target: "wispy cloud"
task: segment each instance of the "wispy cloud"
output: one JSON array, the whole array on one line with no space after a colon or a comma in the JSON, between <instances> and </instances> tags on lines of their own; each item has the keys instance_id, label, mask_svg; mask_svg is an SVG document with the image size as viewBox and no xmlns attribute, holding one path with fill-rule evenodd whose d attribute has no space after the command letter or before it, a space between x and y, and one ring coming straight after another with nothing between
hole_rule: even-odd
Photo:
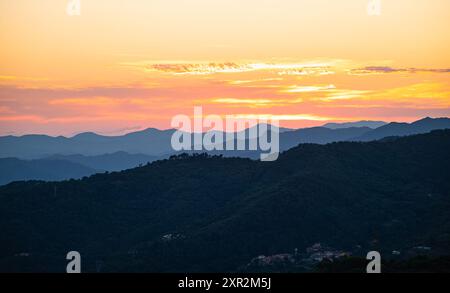
<instances>
[{"instance_id":1,"label":"wispy cloud","mask_svg":"<svg viewBox=\"0 0 450 293\"><path fill-rule=\"evenodd\" d=\"M268 120L291 121L299 121L303 120L316 121L322 121L339 120L339 119L309 114L238 114L236 115L231 115L236 119L253 119Z\"/></svg>"},{"instance_id":2,"label":"wispy cloud","mask_svg":"<svg viewBox=\"0 0 450 293\"><path fill-rule=\"evenodd\" d=\"M331 75L336 73L335 71L330 68L332 67L324 66L320 66L316 67L303 67L305 68L286 70L278 72L279 75L284 76L282 75L295 76L310 76L314 75L318 76L325 75Z\"/></svg>"},{"instance_id":3,"label":"wispy cloud","mask_svg":"<svg viewBox=\"0 0 450 293\"><path fill-rule=\"evenodd\" d=\"M235 104L260 104L265 105L270 104L274 102L274 100L268 99L247 99L229 98L219 98L211 100L216 103Z\"/></svg>"},{"instance_id":4,"label":"wispy cloud","mask_svg":"<svg viewBox=\"0 0 450 293\"><path fill-rule=\"evenodd\" d=\"M8 80L6 81L12 80L16 80L17 78L16 76L12 76L0 75L0 81Z\"/></svg>"},{"instance_id":5,"label":"wispy cloud","mask_svg":"<svg viewBox=\"0 0 450 293\"><path fill-rule=\"evenodd\" d=\"M314 98L313 100L325 102L333 107L369 108L368 107L386 108L386 109L395 107L401 109L428 109L430 108L448 110L450 109L450 91L445 83L424 82L405 86L379 90L361 90L339 89L328 92L325 97ZM326 107L326 104L321 105Z\"/></svg>"},{"instance_id":6,"label":"wispy cloud","mask_svg":"<svg viewBox=\"0 0 450 293\"><path fill-rule=\"evenodd\" d=\"M386 66L369 66L361 68L353 69L349 71L350 74L359 75L379 74L390 73L450 73L450 69L448 68L441 69L427 68L397 68Z\"/></svg>"},{"instance_id":7,"label":"wispy cloud","mask_svg":"<svg viewBox=\"0 0 450 293\"><path fill-rule=\"evenodd\" d=\"M177 74L183 74L200 75L218 73L232 73L250 71L250 69L244 65L240 65L236 63L229 62L225 63L219 63L197 64L150 64L146 66L147 71L152 71L168 73Z\"/></svg>"},{"instance_id":8,"label":"wispy cloud","mask_svg":"<svg viewBox=\"0 0 450 293\"><path fill-rule=\"evenodd\" d=\"M283 78L265 78L267 79L262 79L244 80L234 80L226 81L231 85L243 85L259 83L264 82L283 81Z\"/></svg>"},{"instance_id":9,"label":"wispy cloud","mask_svg":"<svg viewBox=\"0 0 450 293\"><path fill-rule=\"evenodd\" d=\"M239 73L261 71L270 71L279 75L322 75L333 74L330 63L248 63L227 62L223 63L162 63L140 62L135 62L133 63L122 63L121 65L123 66L139 68L148 72L155 72L168 73L176 75L207 75L219 73Z\"/></svg>"},{"instance_id":10,"label":"wispy cloud","mask_svg":"<svg viewBox=\"0 0 450 293\"><path fill-rule=\"evenodd\" d=\"M299 98L293 99L256 99L234 98L218 98L210 100L213 103L236 106L246 106L255 108L268 107L274 107L285 106L293 104L297 104L303 102L303 99Z\"/></svg>"},{"instance_id":11,"label":"wispy cloud","mask_svg":"<svg viewBox=\"0 0 450 293\"><path fill-rule=\"evenodd\" d=\"M90 97L86 98L66 98L50 100L48 103L51 105L62 105L83 106L109 106L113 104L115 105L119 104L120 101L117 99L106 97Z\"/></svg>"},{"instance_id":12,"label":"wispy cloud","mask_svg":"<svg viewBox=\"0 0 450 293\"><path fill-rule=\"evenodd\" d=\"M369 91L358 90L340 89L335 89L331 91L324 97L320 97L316 99L314 99L318 101L329 102L341 100L360 99L366 97L371 92Z\"/></svg>"},{"instance_id":13,"label":"wispy cloud","mask_svg":"<svg viewBox=\"0 0 450 293\"><path fill-rule=\"evenodd\" d=\"M336 89L336 88L334 85L330 84L331 85L317 86L292 86L282 91L282 92L295 93L304 93L315 92L331 90Z\"/></svg>"}]
</instances>

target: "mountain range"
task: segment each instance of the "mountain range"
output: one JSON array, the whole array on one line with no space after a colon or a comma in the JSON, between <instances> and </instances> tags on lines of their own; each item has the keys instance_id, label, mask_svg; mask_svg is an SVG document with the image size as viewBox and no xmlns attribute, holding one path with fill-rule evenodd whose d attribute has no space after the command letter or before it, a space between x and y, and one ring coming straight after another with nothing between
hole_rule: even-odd
<instances>
[{"instance_id":1,"label":"mountain range","mask_svg":"<svg viewBox=\"0 0 450 293\"><path fill-rule=\"evenodd\" d=\"M362 141L368 141L381 139L386 137L395 136L405 136L418 134L425 133L438 129L446 129L450 128L450 118L438 118L434 119L428 117L412 123L390 123L386 125L379 127L360 136L355 138L355 140Z\"/></svg>"},{"instance_id":2,"label":"mountain range","mask_svg":"<svg viewBox=\"0 0 450 293\"><path fill-rule=\"evenodd\" d=\"M0 165L3 170L0 174L0 184L5 184L17 180L27 180L31 179L46 180L58 180L70 178L76 179L93 174L92 172L119 171L131 168L173 155L182 153L173 151L170 141L175 130L166 130L149 129L120 136L104 136L93 133L82 133L70 138L64 137L53 137L42 135L27 135L19 137L12 136L0 137ZM450 128L450 118L425 118L412 123L387 123L376 121L365 121L337 124L326 124L321 127L305 128L296 130L284 128L277 129L280 136L280 151L286 151L300 144L309 143L324 144L343 141L372 141L394 136L404 136L429 132L433 130ZM210 154L228 157L241 157L255 159L259 158L261 151L211 151ZM187 153L201 153L205 151L187 151ZM248 139L250 130L246 129L245 134ZM223 132L216 132L220 135L225 136Z\"/></svg>"},{"instance_id":3,"label":"mountain range","mask_svg":"<svg viewBox=\"0 0 450 293\"><path fill-rule=\"evenodd\" d=\"M10 136L0 137L0 157L14 157L24 159L38 159L57 154L64 155L76 155L95 156L120 152L126 152L132 154L143 154L155 156L164 155L168 153L173 152L171 146L171 138L174 130L160 130L151 128L142 131L130 133L122 136L104 136L89 132L79 134L70 138L61 136L55 137L44 135L27 135L18 137L14 136Z\"/></svg>"},{"instance_id":4,"label":"mountain range","mask_svg":"<svg viewBox=\"0 0 450 293\"><path fill-rule=\"evenodd\" d=\"M333 129L337 129L355 127L367 127L373 129L386 125L387 123L383 121L360 121L356 122L338 123L328 123L324 125L323 126L323 127Z\"/></svg>"},{"instance_id":5,"label":"mountain range","mask_svg":"<svg viewBox=\"0 0 450 293\"><path fill-rule=\"evenodd\" d=\"M160 157L152 156L141 154L130 154L122 151L114 153L95 156L75 155L52 155L43 160L51 160L66 161L85 166L94 169L101 171L119 171L133 168L159 159L163 159L165 157Z\"/></svg>"},{"instance_id":6,"label":"mountain range","mask_svg":"<svg viewBox=\"0 0 450 293\"><path fill-rule=\"evenodd\" d=\"M163 156L172 153L171 139L174 129L162 130L151 128L142 131L134 132L121 136L104 136L89 132L79 134L72 137L37 135L9 136L0 137L0 158L13 157L23 159L39 159L54 155L74 155L95 156L120 152L125 152L131 154L143 154L153 156ZM293 130L285 128L279 128L281 144L287 147L291 147L301 143L317 143L322 144L337 141L360 140L364 141L380 139L389 136L402 136L429 132L433 130L450 128L450 118L426 118L412 123L389 123L364 121L351 123L335 124L327 124L321 127L317 127ZM382 126L374 128L377 124Z\"/></svg>"},{"instance_id":7,"label":"mountain range","mask_svg":"<svg viewBox=\"0 0 450 293\"><path fill-rule=\"evenodd\" d=\"M384 261L394 256L393 251L407 257L415 248L436 255L450 255L450 130L438 130L431 133L371 142L342 142L323 145L313 144L302 144L281 154L276 162L263 162L242 158L226 158L204 154L176 156L122 172L99 174L80 180L57 182L34 181L13 183L0 187L0 228L2 235L0 246L0 271L63 272L66 266L65 254L74 249L82 254L84 272L226 272L267 270L249 265L263 266L273 259L296 257L298 253L321 247L331 247L336 251L362 256L373 250L380 251Z\"/></svg>"},{"instance_id":8,"label":"mountain range","mask_svg":"<svg viewBox=\"0 0 450 293\"><path fill-rule=\"evenodd\" d=\"M77 179L97 173L102 171L102 170L91 168L84 165L66 160L54 160L50 159L32 160L22 160L14 158L7 158L3 159L0 159L0 185L9 183L15 181L39 179L49 181L54 181L65 180L73 178Z\"/></svg>"}]
</instances>

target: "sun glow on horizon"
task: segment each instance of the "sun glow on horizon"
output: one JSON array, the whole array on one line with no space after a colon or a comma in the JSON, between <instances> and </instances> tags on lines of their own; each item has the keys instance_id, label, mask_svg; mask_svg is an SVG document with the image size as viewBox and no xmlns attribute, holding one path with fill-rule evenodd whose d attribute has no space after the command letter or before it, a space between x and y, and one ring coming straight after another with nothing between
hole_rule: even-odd
<instances>
[{"instance_id":1,"label":"sun glow on horizon","mask_svg":"<svg viewBox=\"0 0 450 293\"><path fill-rule=\"evenodd\" d=\"M366 11L367 0L328 1L324 0L250 0L246 1L230 0L138 0L126 1L82 0L81 16L67 16L64 1L56 0L0 0L0 135L38 133L65 135L86 131L105 133L124 133L132 129L156 128L168 129L172 116L191 112L194 106L200 105L210 114L250 117L257 115L281 119L281 126L295 128L321 125L327 122L366 120L403 121L410 122L426 116L450 117L450 46L450 2L445 0L384 0L380 16L369 16Z\"/></svg>"}]
</instances>

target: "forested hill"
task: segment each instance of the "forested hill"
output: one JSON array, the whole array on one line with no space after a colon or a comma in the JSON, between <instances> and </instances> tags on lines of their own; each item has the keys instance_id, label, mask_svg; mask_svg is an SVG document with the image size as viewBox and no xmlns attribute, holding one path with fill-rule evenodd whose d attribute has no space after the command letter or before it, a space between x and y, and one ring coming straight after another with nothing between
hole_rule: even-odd
<instances>
[{"instance_id":1,"label":"forested hill","mask_svg":"<svg viewBox=\"0 0 450 293\"><path fill-rule=\"evenodd\" d=\"M0 245L0 271L65 271L65 254L73 249L79 251L83 259L83 269L91 271L187 271L191 272L234 271L246 265L255 257L304 250L315 243L321 243L337 249L352 252L378 249L385 255L390 255L392 251L409 251L412 247L427 246L437 255L450 254L450 130L442 130L426 134L366 143L346 142L323 145L304 144L285 152L274 162L263 162L237 158L209 157L205 155L175 157L123 172L99 174L84 179L61 182L16 182L0 188L0 230L2 234Z\"/></svg>"}]
</instances>

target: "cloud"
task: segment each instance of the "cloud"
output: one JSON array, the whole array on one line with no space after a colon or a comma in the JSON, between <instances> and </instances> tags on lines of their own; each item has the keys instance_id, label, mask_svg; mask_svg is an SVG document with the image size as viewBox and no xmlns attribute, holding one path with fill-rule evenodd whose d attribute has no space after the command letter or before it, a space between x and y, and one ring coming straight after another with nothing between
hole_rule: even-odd
<instances>
[{"instance_id":1,"label":"cloud","mask_svg":"<svg viewBox=\"0 0 450 293\"><path fill-rule=\"evenodd\" d=\"M150 71L178 74L185 74L200 75L218 73L228 73L249 71L250 69L243 65L239 65L235 63L227 62L229 63L219 63L197 64L153 64L147 65L146 69Z\"/></svg>"},{"instance_id":2,"label":"cloud","mask_svg":"<svg viewBox=\"0 0 450 293\"><path fill-rule=\"evenodd\" d=\"M207 75L219 73L239 73L261 71L270 71L276 74L283 75L322 75L333 74L329 63L245 63L228 62L222 63L161 63L139 62L133 63L123 63L120 65L125 66L139 68L145 71L150 72L170 73L176 75Z\"/></svg>"},{"instance_id":3,"label":"cloud","mask_svg":"<svg viewBox=\"0 0 450 293\"><path fill-rule=\"evenodd\" d=\"M0 81L3 80L15 80L18 78L14 76L12 76L0 75Z\"/></svg>"},{"instance_id":4,"label":"cloud","mask_svg":"<svg viewBox=\"0 0 450 293\"><path fill-rule=\"evenodd\" d=\"M43 118L37 115L12 115L10 116L0 116L0 121L32 121L36 122L44 120L43 119Z\"/></svg>"},{"instance_id":5,"label":"cloud","mask_svg":"<svg viewBox=\"0 0 450 293\"><path fill-rule=\"evenodd\" d=\"M370 93L370 91L356 90L351 90L347 89L337 90L338 89L330 91L325 97L316 98L318 99L315 99L319 101L330 102L334 101L343 100L360 99L365 97L366 95Z\"/></svg>"},{"instance_id":6,"label":"cloud","mask_svg":"<svg viewBox=\"0 0 450 293\"><path fill-rule=\"evenodd\" d=\"M225 98L218 98L210 100L213 103L229 105L236 106L240 106L244 105L255 108L258 107L274 107L285 106L293 104L297 104L303 102L303 99L299 98L295 99L257 99Z\"/></svg>"},{"instance_id":7,"label":"cloud","mask_svg":"<svg viewBox=\"0 0 450 293\"><path fill-rule=\"evenodd\" d=\"M212 101L216 103L235 104L262 104L264 105L269 104L274 102L273 100L269 99L248 99L228 98L217 98L219 99L215 99Z\"/></svg>"},{"instance_id":8,"label":"cloud","mask_svg":"<svg viewBox=\"0 0 450 293\"><path fill-rule=\"evenodd\" d=\"M404 86L386 89L372 90L353 90L349 89L335 90L329 91L325 97L316 98L317 101L329 102L332 107L344 107L363 108L368 107L389 108L395 107L407 109L427 109L431 108L436 109L450 109L450 91L446 83L427 82L422 83L412 84ZM326 107L326 104L321 105Z\"/></svg>"},{"instance_id":9,"label":"cloud","mask_svg":"<svg viewBox=\"0 0 450 293\"><path fill-rule=\"evenodd\" d=\"M117 99L106 97L89 97L87 98L66 98L50 100L49 103L51 105L62 105L83 106L106 106L115 105L119 104L120 101Z\"/></svg>"},{"instance_id":10,"label":"cloud","mask_svg":"<svg viewBox=\"0 0 450 293\"><path fill-rule=\"evenodd\" d=\"M262 79L244 80L230 80L225 82L227 82L231 85L242 85L259 83L264 82L269 82L276 81L274 82L283 81L283 78L264 78L266 79Z\"/></svg>"},{"instance_id":11,"label":"cloud","mask_svg":"<svg viewBox=\"0 0 450 293\"><path fill-rule=\"evenodd\" d=\"M282 75L295 76L305 76L318 75L316 76L325 75L331 75L336 73L330 69L332 68L328 67L305 67L300 69L296 69L286 70L278 72L279 75L284 76Z\"/></svg>"},{"instance_id":12,"label":"cloud","mask_svg":"<svg viewBox=\"0 0 450 293\"><path fill-rule=\"evenodd\" d=\"M287 89L283 90L283 92L294 93L306 93L324 91L336 89L336 87L334 85L330 84L331 85L319 86L294 86L290 87Z\"/></svg>"},{"instance_id":13,"label":"cloud","mask_svg":"<svg viewBox=\"0 0 450 293\"><path fill-rule=\"evenodd\" d=\"M350 74L359 75L379 74L388 73L399 73L403 72L408 73L450 73L450 69L440 69L418 68L396 68L385 66L366 66L368 67L359 68L350 70Z\"/></svg>"},{"instance_id":14,"label":"cloud","mask_svg":"<svg viewBox=\"0 0 450 293\"><path fill-rule=\"evenodd\" d=\"M308 114L238 114L236 115L231 115L236 119L252 119L267 120L290 121L299 121L303 120L316 121L323 121L338 120L335 118L325 117L316 115Z\"/></svg>"}]
</instances>

